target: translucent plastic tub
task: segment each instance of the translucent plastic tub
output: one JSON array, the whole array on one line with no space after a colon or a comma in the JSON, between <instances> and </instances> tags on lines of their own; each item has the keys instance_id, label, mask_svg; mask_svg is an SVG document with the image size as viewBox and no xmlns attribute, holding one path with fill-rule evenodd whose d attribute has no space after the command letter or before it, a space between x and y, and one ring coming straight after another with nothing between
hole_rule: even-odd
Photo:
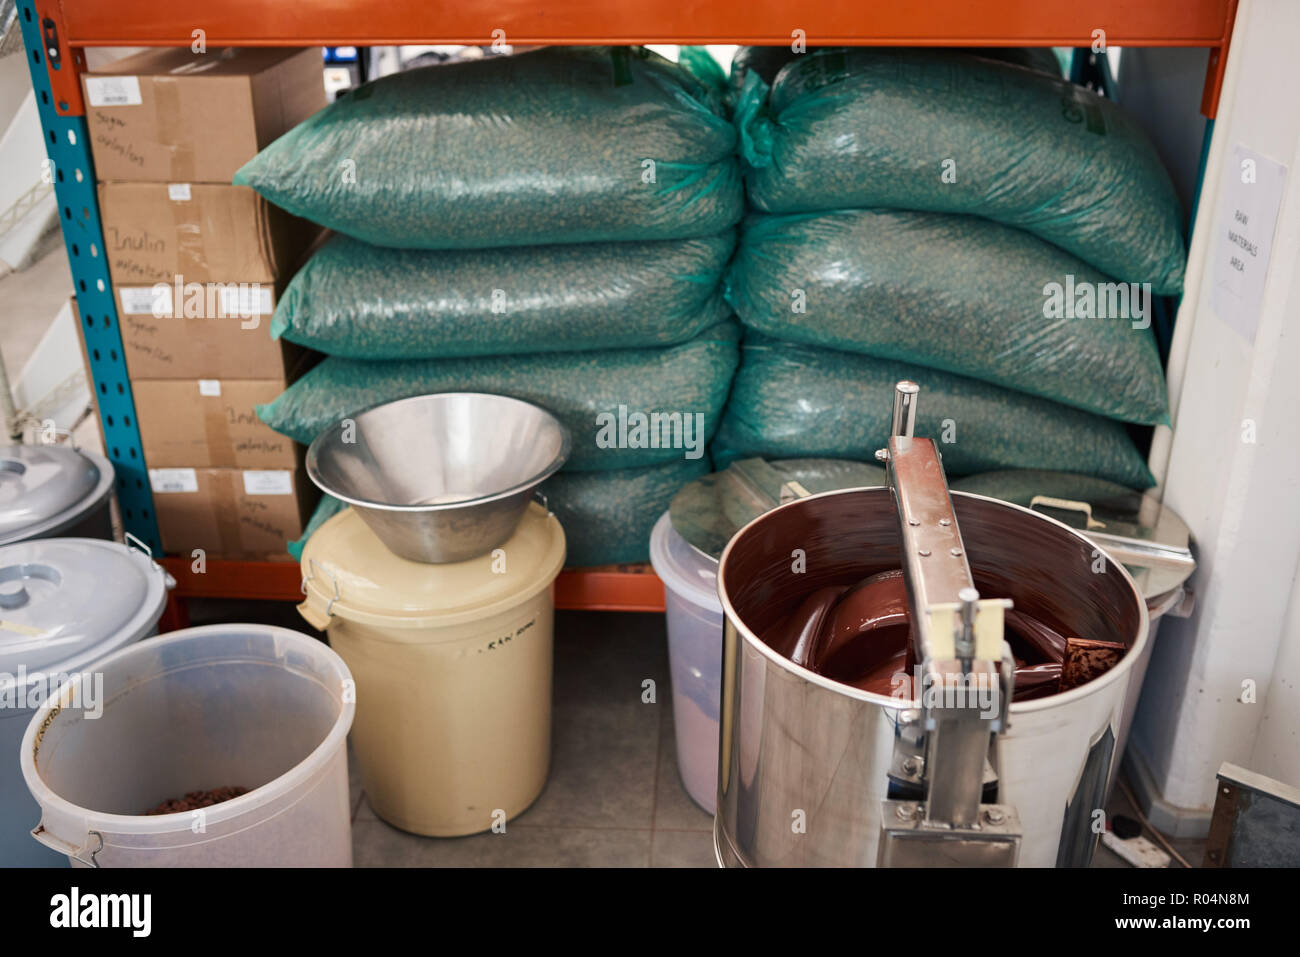
<instances>
[{"instance_id":1,"label":"translucent plastic tub","mask_svg":"<svg viewBox=\"0 0 1300 957\"><path fill-rule=\"evenodd\" d=\"M20 768L20 746L33 714L67 677L93 671L98 660L155 632L172 580L145 552L111 541L63 538L20 542L0 547L0 729L0 867L67 866L67 858L33 841L29 832L41 814L26 786ZM94 685L89 686L86 705L93 708Z\"/></svg>"},{"instance_id":2,"label":"translucent plastic tub","mask_svg":"<svg viewBox=\"0 0 1300 957\"><path fill-rule=\"evenodd\" d=\"M694 549L672 527L669 513L665 511L652 530L650 548L652 566L664 582L677 763L684 786L693 800L711 814L716 808L723 614L716 590L717 561Z\"/></svg>"},{"instance_id":3,"label":"translucent plastic tub","mask_svg":"<svg viewBox=\"0 0 1300 957\"><path fill-rule=\"evenodd\" d=\"M23 737L21 756L23 776L43 815L35 837L86 866L351 866L351 845L346 739L354 714L352 677L341 659L323 643L288 629L251 625L219 625L184 630L141 642L107 657L95 667L103 676L103 714L95 720L71 701L66 687L36 712ZM245 795L201 810L151 816L144 812L189 792L227 787L250 788Z\"/></svg>"}]
</instances>

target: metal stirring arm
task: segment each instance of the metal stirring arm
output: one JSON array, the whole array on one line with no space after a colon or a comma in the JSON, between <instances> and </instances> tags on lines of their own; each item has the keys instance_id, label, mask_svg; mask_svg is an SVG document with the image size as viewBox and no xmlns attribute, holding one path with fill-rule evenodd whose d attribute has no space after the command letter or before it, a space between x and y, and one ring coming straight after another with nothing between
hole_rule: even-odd
<instances>
[{"instance_id":1,"label":"metal stirring arm","mask_svg":"<svg viewBox=\"0 0 1300 957\"><path fill-rule=\"evenodd\" d=\"M981 599L975 588L939 454L932 440L913 436L919 386L906 380L896 385L890 443L875 456L885 464L901 528L902 566L908 596L912 639L921 682L914 695L920 702L926 741L925 770L926 799L919 809L906 802L886 801L879 862L884 866L906 864L991 865L1014 864L1019 848L1019 826L1014 809L1003 805L981 805L985 765L993 736L1005 730L1015 665L1004 639L1004 613L1011 603L1004 599Z\"/></svg>"}]
</instances>

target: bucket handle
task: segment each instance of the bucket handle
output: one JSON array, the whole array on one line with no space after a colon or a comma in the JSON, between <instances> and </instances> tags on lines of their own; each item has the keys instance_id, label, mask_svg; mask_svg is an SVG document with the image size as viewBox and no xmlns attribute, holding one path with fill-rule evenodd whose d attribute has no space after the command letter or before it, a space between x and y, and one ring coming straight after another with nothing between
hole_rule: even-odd
<instances>
[{"instance_id":1,"label":"bucket handle","mask_svg":"<svg viewBox=\"0 0 1300 957\"><path fill-rule=\"evenodd\" d=\"M145 542L128 531L124 531L124 542L127 548L139 551L146 555L153 569L163 570L153 555L152 548ZM175 587L176 582L170 573L164 572L165 589L170 590Z\"/></svg>"},{"instance_id":2,"label":"bucket handle","mask_svg":"<svg viewBox=\"0 0 1300 957\"><path fill-rule=\"evenodd\" d=\"M124 531L125 542L129 547L133 547L142 552L153 562L153 556L151 547L139 538L128 531Z\"/></svg>"},{"instance_id":3,"label":"bucket handle","mask_svg":"<svg viewBox=\"0 0 1300 957\"><path fill-rule=\"evenodd\" d=\"M66 437L71 448L80 451L72 430L58 427L51 424L47 426L43 425L35 431L39 445L58 445L58 436Z\"/></svg>"},{"instance_id":4,"label":"bucket handle","mask_svg":"<svg viewBox=\"0 0 1300 957\"><path fill-rule=\"evenodd\" d=\"M1036 511L1039 505L1066 511L1074 511L1081 512L1085 517L1087 530L1101 529L1106 527L1105 523L1093 518L1091 504L1086 502L1059 498L1043 495L1034 495L1031 501L1029 508Z\"/></svg>"},{"instance_id":5,"label":"bucket handle","mask_svg":"<svg viewBox=\"0 0 1300 957\"><path fill-rule=\"evenodd\" d=\"M790 479L782 483L779 493L780 504L785 504L797 498L804 498L809 497L811 493L799 482L794 479Z\"/></svg>"},{"instance_id":6,"label":"bucket handle","mask_svg":"<svg viewBox=\"0 0 1300 957\"><path fill-rule=\"evenodd\" d=\"M75 846L55 836L45 828L43 823L30 831L32 837L40 843L54 850L87 867L98 869L97 854L104 849L104 841L103 836L100 832L92 830L87 833L87 844L80 847ZM98 845L93 851L89 850L88 843L91 838L97 839Z\"/></svg>"},{"instance_id":7,"label":"bucket handle","mask_svg":"<svg viewBox=\"0 0 1300 957\"><path fill-rule=\"evenodd\" d=\"M548 515L552 513L549 505L549 501L547 495L542 489L539 488L534 490L533 495L533 499L539 503L547 511Z\"/></svg>"}]
</instances>

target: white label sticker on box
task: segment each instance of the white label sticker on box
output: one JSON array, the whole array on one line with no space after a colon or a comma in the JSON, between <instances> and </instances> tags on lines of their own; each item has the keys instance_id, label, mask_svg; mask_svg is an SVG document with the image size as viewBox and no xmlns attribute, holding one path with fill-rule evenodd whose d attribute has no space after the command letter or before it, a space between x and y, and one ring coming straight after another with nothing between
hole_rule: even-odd
<instances>
[{"instance_id":1,"label":"white label sticker on box","mask_svg":"<svg viewBox=\"0 0 1300 957\"><path fill-rule=\"evenodd\" d=\"M199 392L201 396L216 397L221 397L221 384L219 380L203 379L198 380Z\"/></svg>"},{"instance_id":2,"label":"white label sticker on box","mask_svg":"<svg viewBox=\"0 0 1300 957\"><path fill-rule=\"evenodd\" d=\"M272 310L272 301L271 288L255 283L250 284L243 283L220 288L220 306L223 316L250 316L271 314Z\"/></svg>"},{"instance_id":3,"label":"white label sticker on box","mask_svg":"<svg viewBox=\"0 0 1300 957\"><path fill-rule=\"evenodd\" d=\"M122 312L127 315L137 315L172 316L172 288L164 282L151 287L119 287L119 294Z\"/></svg>"},{"instance_id":4,"label":"white label sticker on box","mask_svg":"<svg viewBox=\"0 0 1300 957\"><path fill-rule=\"evenodd\" d=\"M187 201L191 200L191 187L189 183L177 183L168 185L168 194L170 199L174 201Z\"/></svg>"},{"instance_id":5,"label":"white label sticker on box","mask_svg":"<svg viewBox=\"0 0 1300 957\"><path fill-rule=\"evenodd\" d=\"M292 473L289 471L249 470L243 472L243 479L245 494L250 496L259 495L293 495Z\"/></svg>"},{"instance_id":6,"label":"white label sticker on box","mask_svg":"<svg viewBox=\"0 0 1300 957\"><path fill-rule=\"evenodd\" d=\"M90 105L94 107L141 105L142 101L138 77L133 76L98 76L86 78L86 89Z\"/></svg>"},{"instance_id":7,"label":"white label sticker on box","mask_svg":"<svg viewBox=\"0 0 1300 957\"><path fill-rule=\"evenodd\" d=\"M198 491L198 486L196 470L191 468L148 469L151 488L154 493L164 494L171 493L192 493Z\"/></svg>"}]
</instances>

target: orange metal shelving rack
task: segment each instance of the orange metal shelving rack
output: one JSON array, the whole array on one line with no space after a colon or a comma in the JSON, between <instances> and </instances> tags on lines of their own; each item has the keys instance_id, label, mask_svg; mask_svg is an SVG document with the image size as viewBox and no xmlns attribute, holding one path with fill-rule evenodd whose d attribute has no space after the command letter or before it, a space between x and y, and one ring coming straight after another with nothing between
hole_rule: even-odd
<instances>
[{"instance_id":1,"label":"orange metal shelving rack","mask_svg":"<svg viewBox=\"0 0 1300 957\"><path fill-rule=\"evenodd\" d=\"M74 67L51 79L67 116L81 112L76 51L87 46L190 46L200 34L209 46L387 45L429 43L489 45L495 41L520 45L548 44L717 43L784 45L800 30L809 45L950 46L1090 46L1098 29L1111 45L1208 47L1211 55L1202 106L1206 116L1214 116L1237 0L899 0L883 5L854 0L822 0L814 5L791 0L690 0L668 5L619 0L337 0L275 2L244 0L37 0L34 5L41 18L52 21Z\"/></svg>"},{"instance_id":2,"label":"orange metal shelving rack","mask_svg":"<svg viewBox=\"0 0 1300 957\"><path fill-rule=\"evenodd\" d=\"M226 0L19 0L18 5L51 156L56 163L94 172L85 135L80 79L86 47L106 46L275 46L445 44L727 44L786 45L799 36L809 45L942 46L1092 46L1102 30L1109 45L1203 47L1210 50L1201 108L1206 117L1215 117L1238 0L902 0L878 5L856 0L824 0L814 5L791 0L688 0L668 5L606 0ZM63 225L83 313L103 323L86 326L105 346L90 364L95 379L118 413L116 422L101 408L115 464L120 470L119 496L134 507L123 513L146 541L157 541L129 384L126 378L112 293L103 264L77 258L78 245L102 244L92 176L55 184L61 206L68 212ZM175 596L289 600L298 598L300 581L297 563L209 561L202 575L194 572L186 558L163 559L178 582ZM598 569L566 569L555 585L558 608L654 611L663 609L663 586L647 566L612 566ZM172 624L183 623L184 607L172 608Z\"/></svg>"}]
</instances>

